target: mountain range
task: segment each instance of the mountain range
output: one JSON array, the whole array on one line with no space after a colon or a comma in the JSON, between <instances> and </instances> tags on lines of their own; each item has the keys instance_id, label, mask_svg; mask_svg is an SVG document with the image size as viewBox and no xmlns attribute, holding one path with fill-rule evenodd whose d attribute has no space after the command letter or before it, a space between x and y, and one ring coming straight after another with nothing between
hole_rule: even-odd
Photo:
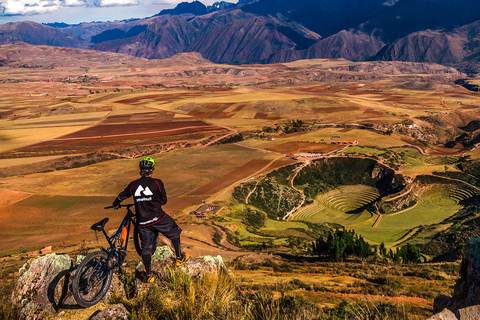
<instances>
[{"instance_id":1,"label":"mountain range","mask_svg":"<svg viewBox=\"0 0 480 320\"><path fill-rule=\"evenodd\" d=\"M0 25L0 43L22 41L31 44L86 48L104 51L122 53L145 58L165 58L180 52L198 52L205 58L216 63L272 63L315 58L343 58L352 60L395 60L417 62L434 62L456 67L471 73L480 71L480 38L480 1L463 0L298 0L293 2L285 0L242 0L235 4L222 1L207 7L199 1L179 3L174 9L164 10L148 18L103 22L90 22L73 25L58 23L47 25L26 21Z\"/></svg>"}]
</instances>

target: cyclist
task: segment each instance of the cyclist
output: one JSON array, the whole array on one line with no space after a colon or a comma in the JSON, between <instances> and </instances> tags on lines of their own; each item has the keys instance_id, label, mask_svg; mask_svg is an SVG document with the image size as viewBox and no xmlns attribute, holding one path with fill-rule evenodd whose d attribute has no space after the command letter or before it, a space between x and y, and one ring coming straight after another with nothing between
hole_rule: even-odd
<instances>
[{"instance_id":1,"label":"cyclist","mask_svg":"<svg viewBox=\"0 0 480 320\"><path fill-rule=\"evenodd\" d=\"M167 197L163 183L160 179L156 179L152 177L155 166L155 160L150 157L145 157L140 160L139 166L141 178L131 182L117 197L113 203L113 207L118 207L122 201L132 196L134 199L137 218L137 225L140 237L142 250L142 259L145 267L145 271L143 279L146 282L154 282L155 278L151 271L151 257L157 246L158 234L159 232L172 241L176 256L175 266L181 266L190 258L188 253L182 254L180 246L180 235L182 231L173 218L168 215L161 207L167 203Z\"/></svg>"}]
</instances>

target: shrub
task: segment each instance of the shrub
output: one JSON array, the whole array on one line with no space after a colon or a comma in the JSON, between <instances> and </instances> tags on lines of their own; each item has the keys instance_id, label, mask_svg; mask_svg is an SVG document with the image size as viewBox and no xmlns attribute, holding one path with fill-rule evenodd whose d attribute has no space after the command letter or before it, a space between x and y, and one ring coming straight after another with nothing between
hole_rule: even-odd
<instances>
[{"instance_id":1,"label":"shrub","mask_svg":"<svg viewBox=\"0 0 480 320\"><path fill-rule=\"evenodd\" d=\"M250 209L248 209L244 219L243 222L248 226L250 226L254 228L260 228L264 225L267 218L267 215L263 212Z\"/></svg>"},{"instance_id":2,"label":"shrub","mask_svg":"<svg viewBox=\"0 0 480 320\"><path fill-rule=\"evenodd\" d=\"M131 307L131 313L135 319L236 319L240 310L235 287L235 283L232 277L225 272L207 274L197 280L192 279L187 273L180 271L170 269L170 280L162 283L161 285L154 287L146 293L138 297Z\"/></svg>"}]
</instances>

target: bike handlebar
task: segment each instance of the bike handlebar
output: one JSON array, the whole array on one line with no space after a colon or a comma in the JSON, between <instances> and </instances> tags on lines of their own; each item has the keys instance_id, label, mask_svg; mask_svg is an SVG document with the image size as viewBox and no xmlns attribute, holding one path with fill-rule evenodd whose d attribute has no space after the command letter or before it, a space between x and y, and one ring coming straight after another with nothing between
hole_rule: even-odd
<instances>
[{"instance_id":1,"label":"bike handlebar","mask_svg":"<svg viewBox=\"0 0 480 320\"><path fill-rule=\"evenodd\" d=\"M129 208L135 205L133 204L128 204L124 205L120 204L120 205L116 207L112 206L108 206L103 208L105 209L109 209L113 208L115 209L121 207L125 207Z\"/></svg>"}]
</instances>

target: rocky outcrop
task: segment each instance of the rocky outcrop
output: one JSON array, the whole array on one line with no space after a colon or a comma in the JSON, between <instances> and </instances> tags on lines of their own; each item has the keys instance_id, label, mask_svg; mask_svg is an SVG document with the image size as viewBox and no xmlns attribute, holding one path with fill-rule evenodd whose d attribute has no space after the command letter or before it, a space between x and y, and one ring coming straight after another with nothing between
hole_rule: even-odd
<instances>
[{"instance_id":1,"label":"rocky outcrop","mask_svg":"<svg viewBox=\"0 0 480 320\"><path fill-rule=\"evenodd\" d=\"M77 256L75 264L69 255L65 254L60 254L52 253L35 259L29 260L19 271L19 275L16 280L14 289L12 295L12 302L19 311L22 318L27 319L42 319L58 311L62 306L71 305L76 305L71 289L71 284L77 268L84 256ZM114 292L118 295L125 296L124 286L115 273L109 290L102 301L108 301Z\"/></svg>"},{"instance_id":2,"label":"rocky outcrop","mask_svg":"<svg viewBox=\"0 0 480 320\"><path fill-rule=\"evenodd\" d=\"M67 255L58 255L52 252L52 254L29 260L19 271L19 275L15 284L14 290L12 294L12 303L19 309L21 317L27 319L41 319L57 310L68 289L69 272L73 266L71 258Z\"/></svg>"},{"instance_id":3,"label":"rocky outcrop","mask_svg":"<svg viewBox=\"0 0 480 320\"><path fill-rule=\"evenodd\" d=\"M231 275L231 271L227 269L221 256L211 257L213 256L206 256L195 258L191 258L181 267L174 267L175 255L171 248L167 246L162 246L157 248L155 252L152 256L152 271L158 275L160 281L166 281L170 280L176 270L186 274L187 274L192 278L198 278L204 275L212 273L226 272ZM150 288L150 284L143 283L141 275L144 269L143 263L141 261L136 268L136 283L137 293L145 292Z\"/></svg>"},{"instance_id":4,"label":"rocky outcrop","mask_svg":"<svg viewBox=\"0 0 480 320\"><path fill-rule=\"evenodd\" d=\"M123 304L117 304L109 306L97 314L92 318L90 319L95 320L128 320L129 318L129 313Z\"/></svg>"},{"instance_id":5,"label":"rocky outcrop","mask_svg":"<svg viewBox=\"0 0 480 320\"><path fill-rule=\"evenodd\" d=\"M451 311L447 309L444 309L444 310L427 319L428 320L458 320L454 313Z\"/></svg>"},{"instance_id":6,"label":"rocky outcrop","mask_svg":"<svg viewBox=\"0 0 480 320\"><path fill-rule=\"evenodd\" d=\"M454 292L452 297L441 295L434 300L434 313L443 310L427 320L439 320L443 319L464 320L478 320L480 316L480 238L473 238L468 241L465 255L462 261L460 271L460 277L457 281L454 287Z\"/></svg>"},{"instance_id":7,"label":"rocky outcrop","mask_svg":"<svg viewBox=\"0 0 480 320\"><path fill-rule=\"evenodd\" d=\"M480 305L480 238L473 238L468 241L465 255L460 267L460 278L455 285L453 297L452 306L457 309L461 307L476 305Z\"/></svg>"}]
</instances>

